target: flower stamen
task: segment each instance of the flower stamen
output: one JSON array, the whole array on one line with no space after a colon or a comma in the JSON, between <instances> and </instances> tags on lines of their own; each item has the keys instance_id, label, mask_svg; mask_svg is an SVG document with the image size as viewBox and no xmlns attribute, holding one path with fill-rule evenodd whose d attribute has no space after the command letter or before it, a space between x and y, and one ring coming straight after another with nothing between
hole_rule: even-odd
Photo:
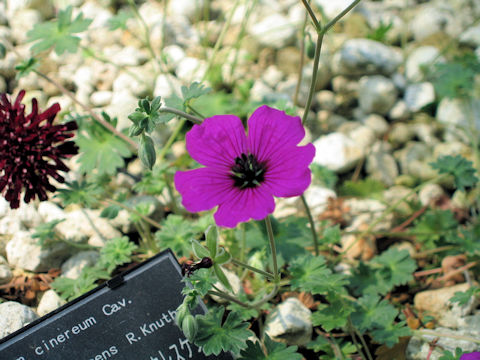
<instances>
[{"instance_id":1,"label":"flower stamen","mask_svg":"<svg viewBox=\"0 0 480 360\"><path fill-rule=\"evenodd\" d=\"M235 157L235 165L231 169L230 176L234 181L234 186L238 187L241 189L250 188L254 188L260 185L264 180L264 176L266 171L266 167L265 163L258 162L258 161L253 154L248 154L242 153L240 157Z\"/></svg>"}]
</instances>

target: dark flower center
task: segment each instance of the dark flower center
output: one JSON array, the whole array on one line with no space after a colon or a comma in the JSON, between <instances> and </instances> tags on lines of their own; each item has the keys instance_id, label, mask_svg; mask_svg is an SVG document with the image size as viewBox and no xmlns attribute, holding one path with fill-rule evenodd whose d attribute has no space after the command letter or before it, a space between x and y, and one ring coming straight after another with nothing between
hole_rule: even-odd
<instances>
[{"instance_id":1,"label":"dark flower center","mask_svg":"<svg viewBox=\"0 0 480 360\"><path fill-rule=\"evenodd\" d=\"M253 154L246 155L245 153L242 153L240 157L235 157L235 165L231 169L231 173L230 177L234 180L234 186L238 187L242 189L247 188L254 188L260 185L264 181L264 177L266 170L266 164L258 161Z\"/></svg>"}]
</instances>

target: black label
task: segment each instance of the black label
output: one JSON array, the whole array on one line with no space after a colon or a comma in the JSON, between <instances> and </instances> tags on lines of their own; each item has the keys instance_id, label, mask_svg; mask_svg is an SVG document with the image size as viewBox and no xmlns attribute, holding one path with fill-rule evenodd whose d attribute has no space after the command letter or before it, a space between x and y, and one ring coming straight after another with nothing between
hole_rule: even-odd
<instances>
[{"instance_id":1,"label":"black label","mask_svg":"<svg viewBox=\"0 0 480 360\"><path fill-rule=\"evenodd\" d=\"M206 357L199 348L187 341L184 335L175 324L175 310L182 302L183 298L181 292L184 286L180 268L173 254L169 251L165 251L129 271L47 315L0 341L0 360L39 360L43 359L62 360L141 360L233 359L229 354ZM205 313L205 308L202 304L196 309L196 313Z\"/></svg>"}]
</instances>

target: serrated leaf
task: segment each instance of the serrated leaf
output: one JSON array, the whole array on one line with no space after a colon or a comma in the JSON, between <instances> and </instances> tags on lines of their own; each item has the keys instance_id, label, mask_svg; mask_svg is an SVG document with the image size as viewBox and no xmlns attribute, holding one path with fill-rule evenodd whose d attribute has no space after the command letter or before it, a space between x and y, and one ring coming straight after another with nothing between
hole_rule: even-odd
<instances>
[{"instance_id":1,"label":"serrated leaf","mask_svg":"<svg viewBox=\"0 0 480 360\"><path fill-rule=\"evenodd\" d=\"M198 295L203 296L207 295L208 291L209 291L213 288L213 284L218 280L214 277L212 268L208 269L203 268L196 271L189 277L184 279L184 281L187 281L193 285L194 289L198 291Z\"/></svg>"},{"instance_id":2,"label":"serrated leaf","mask_svg":"<svg viewBox=\"0 0 480 360\"><path fill-rule=\"evenodd\" d=\"M56 54L60 55L66 52L76 53L81 38L72 35L86 30L92 21L91 19L84 19L82 13L78 14L76 18L72 20L72 7L68 6L67 8L59 11L57 19L51 22L35 24L34 28L27 33L28 42L37 41L37 43L32 46L32 52L39 52L54 47Z\"/></svg>"},{"instance_id":3,"label":"serrated leaf","mask_svg":"<svg viewBox=\"0 0 480 360\"><path fill-rule=\"evenodd\" d=\"M265 354L262 348L258 342L253 342L249 340L247 343L247 348L241 351L241 356L238 360L283 360L287 359L292 360L302 360L303 356L297 353L298 346L291 346L287 347L287 345L282 343L276 342L272 340L266 334L264 341L266 352Z\"/></svg>"},{"instance_id":4,"label":"serrated leaf","mask_svg":"<svg viewBox=\"0 0 480 360\"><path fill-rule=\"evenodd\" d=\"M127 23L128 19L132 18L133 16L131 12L130 11L120 10L116 15L112 17L108 20L109 30L114 30L119 29L126 30L127 28Z\"/></svg>"},{"instance_id":5,"label":"serrated leaf","mask_svg":"<svg viewBox=\"0 0 480 360\"><path fill-rule=\"evenodd\" d=\"M114 238L106 242L106 244L101 248L100 254L99 265L104 268L109 272L113 271L116 267L123 264L131 261L131 257L133 253L138 247L137 245L130 241L127 236L122 237Z\"/></svg>"},{"instance_id":6,"label":"serrated leaf","mask_svg":"<svg viewBox=\"0 0 480 360\"><path fill-rule=\"evenodd\" d=\"M454 294L449 300L450 303L457 303L461 306L468 304L468 302L472 300L473 297L480 293L480 288L472 286L465 291L462 292L460 291L455 292Z\"/></svg>"},{"instance_id":7,"label":"serrated leaf","mask_svg":"<svg viewBox=\"0 0 480 360\"><path fill-rule=\"evenodd\" d=\"M437 169L440 174L449 174L453 176L456 188L462 191L465 191L465 188L472 187L479 181L475 174L476 172L471 161L466 160L465 158L459 155L454 156L442 156L435 162L430 163L433 169Z\"/></svg>"},{"instance_id":8,"label":"serrated leaf","mask_svg":"<svg viewBox=\"0 0 480 360\"><path fill-rule=\"evenodd\" d=\"M185 256L189 257L191 252L190 240L196 237L199 230L192 221L189 221L178 215L170 214L167 218L162 221L162 229L155 233L155 239L158 245L161 249L170 248L173 250L178 257ZM202 228L201 232L205 231Z\"/></svg>"},{"instance_id":9,"label":"serrated leaf","mask_svg":"<svg viewBox=\"0 0 480 360\"><path fill-rule=\"evenodd\" d=\"M192 99L197 98L210 92L212 90L209 88L207 88L202 84L198 82L194 82L188 87L184 86L183 85L181 89L184 102L185 103Z\"/></svg>"},{"instance_id":10,"label":"serrated leaf","mask_svg":"<svg viewBox=\"0 0 480 360\"><path fill-rule=\"evenodd\" d=\"M32 58L27 59L20 63L19 65L15 66L15 70L17 70L18 74L17 72L16 78L17 80L24 76L28 75L28 74L36 69L39 65L36 59L32 57Z\"/></svg>"},{"instance_id":11,"label":"serrated leaf","mask_svg":"<svg viewBox=\"0 0 480 360\"><path fill-rule=\"evenodd\" d=\"M313 257L311 254L306 256L297 258L291 264L289 268L292 277L291 284L292 289L297 289L314 294L324 294L337 291L349 282L343 274L332 274L331 270L327 268L324 257L322 256Z\"/></svg>"},{"instance_id":12,"label":"serrated leaf","mask_svg":"<svg viewBox=\"0 0 480 360\"><path fill-rule=\"evenodd\" d=\"M229 313L225 321L222 326L222 320L224 312L224 307L214 311L210 310L206 315L199 315L196 317L199 327L197 335L194 341L195 344L202 347L203 351L207 356L213 354L218 355L223 351L230 351L236 355L247 346L246 341L252 334L251 330L246 329L251 325L247 322L243 322L237 314L233 312Z\"/></svg>"},{"instance_id":13,"label":"serrated leaf","mask_svg":"<svg viewBox=\"0 0 480 360\"><path fill-rule=\"evenodd\" d=\"M351 303L346 301L346 300L333 294L327 297L329 304L319 304L316 311L312 313L312 322L314 326L321 326L327 333L334 329L346 327L349 315L354 311L354 307Z\"/></svg>"}]
</instances>

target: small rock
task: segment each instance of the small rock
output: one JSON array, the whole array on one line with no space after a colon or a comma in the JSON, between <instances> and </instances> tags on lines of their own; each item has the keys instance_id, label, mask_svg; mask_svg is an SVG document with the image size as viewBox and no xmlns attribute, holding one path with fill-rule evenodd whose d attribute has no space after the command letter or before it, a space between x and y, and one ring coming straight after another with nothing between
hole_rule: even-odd
<instances>
[{"instance_id":1,"label":"small rock","mask_svg":"<svg viewBox=\"0 0 480 360\"><path fill-rule=\"evenodd\" d=\"M429 184L426 184L419 192L419 199L422 205L424 206L429 205L436 200L437 200L444 195L445 195L445 192L441 186L437 184L433 183Z\"/></svg>"},{"instance_id":2,"label":"small rock","mask_svg":"<svg viewBox=\"0 0 480 360\"><path fill-rule=\"evenodd\" d=\"M373 131L375 135L375 137L380 137L387 133L389 126L385 118L377 114L370 114L365 117L361 118L362 123Z\"/></svg>"},{"instance_id":3,"label":"small rock","mask_svg":"<svg viewBox=\"0 0 480 360\"><path fill-rule=\"evenodd\" d=\"M351 139L342 133L336 132L321 137L313 143L316 149L316 154L313 163L324 166L333 171L341 173L352 169L364 156L364 149L360 147Z\"/></svg>"},{"instance_id":4,"label":"small rock","mask_svg":"<svg viewBox=\"0 0 480 360\"><path fill-rule=\"evenodd\" d=\"M132 94L128 89L118 91L114 91L112 96L111 103L105 108L105 112L106 112L112 117L118 117L117 129L121 130L129 128L132 124L131 120L128 119L128 114L133 113L138 103L138 98Z\"/></svg>"},{"instance_id":5,"label":"small rock","mask_svg":"<svg viewBox=\"0 0 480 360\"><path fill-rule=\"evenodd\" d=\"M425 71L432 66L434 62L437 63L445 61L443 56L440 55L440 51L435 47L431 46L422 46L415 49L407 58L405 66L405 74L407 78L410 82L416 82L424 80L425 76Z\"/></svg>"},{"instance_id":6,"label":"small rock","mask_svg":"<svg viewBox=\"0 0 480 360\"><path fill-rule=\"evenodd\" d=\"M191 0L176 0L168 3L168 12L171 16L176 17L180 16L188 19L193 22L197 18L202 15L202 11L206 5L204 0L196 0L192 2Z\"/></svg>"},{"instance_id":7,"label":"small rock","mask_svg":"<svg viewBox=\"0 0 480 360\"><path fill-rule=\"evenodd\" d=\"M274 65L270 65L270 66L266 68L262 75L262 79L269 87L274 88L277 86L280 81L282 81L283 77L283 73Z\"/></svg>"},{"instance_id":8,"label":"small rock","mask_svg":"<svg viewBox=\"0 0 480 360\"><path fill-rule=\"evenodd\" d=\"M37 312L39 316L43 316L55 310L67 302L59 296L54 290L51 289L46 291L43 295L40 300L37 308Z\"/></svg>"},{"instance_id":9,"label":"small rock","mask_svg":"<svg viewBox=\"0 0 480 360\"><path fill-rule=\"evenodd\" d=\"M99 257L99 253L96 251L83 251L74 255L62 264L61 270L62 272L62 276L68 278L73 279L77 279L80 275L81 271L86 267L90 267L95 265Z\"/></svg>"},{"instance_id":10,"label":"small rock","mask_svg":"<svg viewBox=\"0 0 480 360\"><path fill-rule=\"evenodd\" d=\"M395 182L395 180L399 173L397 164L393 156L384 149L390 147L386 144L378 143L366 157L366 170L369 175L372 179L377 180L383 183L388 186L392 186Z\"/></svg>"},{"instance_id":11,"label":"small rock","mask_svg":"<svg viewBox=\"0 0 480 360\"><path fill-rule=\"evenodd\" d=\"M352 0L339 0L335 1L325 0L315 0L314 3L323 10L324 14L329 18L333 18L343 11L346 8L354 1Z\"/></svg>"},{"instance_id":12,"label":"small rock","mask_svg":"<svg viewBox=\"0 0 480 360\"><path fill-rule=\"evenodd\" d=\"M418 83L407 86L404 96L405 103L409 111L415 112L420 110L424 107L434 102L435 98L435 93L433 84L429 82L421 82L423 83Z\"/></svg>"},{"instance_id":13,"label":"small rock","mask_svg":"<svg viewBox=\"0 0 480 360\"><path fill-rule=\"evenodd\" d=\"M44 201L39 203L38 210L39 215L43 218L44 222L48 222L62 219L66 217L66 214L63 209L58 206L54 203L49 201Z\"/></svg>"},{"instance_id":14,"label":"small rock","mask_svg":"<svg viewBox=\"0 0 480 360\"><path fill-rule=\"evenodd\" d=\"M359 84L359 104L361 109L366 113L376 113L382 115L386 115L395 103L397 96L397 92L394 84L390 79L380 75L374 75L376 76L361 77Z\"/></svg>"},{"instance_id":15,"label":"small rock","mask_svg":"<svg viewBox=\"0 0 480 360\"><path fill-rule=\"evenodd\" d=\"M320 109L325 110L331 111L335 111L338 105L337 104L334 92L329 90L322 90L318 92L317 92L314 97L315 101Z\"/></svg>"},{"instance_id":16,"label":"small rock","mask_svg":"<svg viewBox=\"0 0 480 360\"><path fill-rule=\"evenodd\" d=\"M293 44L297 30L295 24L291 23L288 18L278 13L272 13L255 24L248 30L251 36L260 44L266 47L271 47L277 49L279 49Z\"/></svg>"},{"instance_id":17,"label":"small rock","mask_svg":"<svg viewBox=\"0 0 480 360\"><path fill-rule=\"evenodd\" d=\"M444 32L451 33L457 33L455 21L455 14L448 10L453 10L451 9L447 9L436 4L429 4L419 9L414 17L410 22L409 26L416 41L420 41L436 33Z\"/></svg>"},{"instance_id":18,"label":"small rock","mask_svg":"<svg viewBox=\"0 0 480 360\"><path fill-rule=\"evenodd\" d=\"M13 275L8 264L6 260L3 256L0 256L0 285L6 284L7 283L12 279Z\"/></svg>"},{"instance_id":19,"label":"small rock","mask_svg":"<svg viewBox=\"0 0 480 360\"><path fill-rule=\"evenodd\" d=\"M389 133L388 139L391 144L395 147L401 146L406 143L414 137L414 133L411 127L404 123L398 122L399 123L394 123Z\"/></svg>"},{"instance_id":20,"label":"small rock","mask_svg":"<svg viewBox=\"0 0 480 360\"><path fill-rule=\"evenodd\" d=\"M445 125L447 130L445 135L446 139L450 141L454 139L461 140L468 142L469 138L463 129L469 129L471 120L473 116L473 123L476 129L480 129L480 99L474 99L469 103L461 99L453 98L453 99L445 97L440 102L437 108L436 118L438 122Z\"/></svg>"},{"instance_id":21,"label":"small rock","mask_svg":"<svg viewBox=\"0 0 480 360\"><path fill-rule=\"evenodd\" d=\"M2 218L7 215L10 210L10 206L8 201L2 196L0 196L0 218Z\"/></svg>"},{"instance_id":22,"label":"small rock","mask_svg":"<svg viewBox=\"0 0 480 360\"><path fill-rule=\"evenodd\" d=\"M335 53L332 63L334 74L354 75L377 74L390 75L396 70L403 60L401 53L377 41L366 39L351 39L346 41L337 53Z\"/></svg>"},{"instance_id":23,"label":"small rock","mask_svg":"<svg viewBox=\"0 0 480 360\"><path fill-rule=\"evenodd\" d=\"M42 17L41 13L37 10L33 9L22 9L15 12L15 15L9 18L9 25L12 31L11 35L15 43L20 44L26 43L27 39L27 32L33 28L38 23L42 22Z\"/></svg>"},{"instance_id":24,"label":"small rock","mask_svg":"<svg viewBox=\"0 0 480 360\"><path fill-rule=\"evenodd\" d=\"M90 97L90 102L93 106L98 107L102 107L107 105L110 104L111 100L112 100L113 94L111 91L104 90L102 91L97 91L92 93Z\"/></svg>"},{"instance_id":25,"label":"small rock","mask_svg":"<svg viewBox=\"0 0 480 360\"><path fill-rule=\"evenodd\" d=\"M411 189L402 184L407 183L410 179L400 176L395 180L395 186L391 186L383 192L383 197L386 203L393 204L399 202L396 207L396 211L402 214L411 214L413 210L411 204L418 200L416 194L411 192Z\"/></svg>"},{"instance_id":26,"label":"small rock","mask_svg":"<svg viewBox=\"0 0 480 360\"><path fill-rule=\"evenodd\" d=\"M305 192L304 195L307 203L312 213L312 216L316 217L326 210L328 203L328 198L336 198L336 193L331 189L312 184Z\"/></svg>"},{"instance_id":27,"label":"small rock","mask_svg":"<svg viewBox=\"0 0 480 360\"><path fill-rule=\"evenodd\" d=\"M162 50L162 56L164 56L169 70L175 70L179 63L186 55L185 51L179 46L177 45L167 45L169 46L165 46Z\"/></svg>"},{"instance_id":28,"label":"small rock","mask_svg":"<svg viewBox=\"0 0 480 360\"><path fill-rule=\"evenodd\" d=\"M406 146L400 150L398 150L394 153L394 157L399 161L400 167L402 174L408 174L422 180L428 180L434 178L438 173L428 164L434 160L432 154L432 149L424 143L415 141L411 141L406 144Z\"/></svg>"},{"instance_id":29,"label":"small rock","mask_svg":"<svg viewBox=\"0 0 480 360\"><path fill-rule=\"evenodd\" d=\"M33 239L31 234L28 232L20 231L12 235L12 239L6 244L6 252L8 261L11 266L34 272L38 272L47 271L52 268L59 267L63 260L67 258L71 252L71 248L64 243L56 243L50 246L42 248L38 243L38 239Z\"/></svg>"},{"instance_id":30,"label":"small rock","mask_svg":"<svg viewBox=\"0 0 480 360\"><path fill-rule=\"evenodd\" d=\"M29 307L13 301L9 301L0 304L0 339L12 333L38 318L38 315L33 312Z\"/></svg>"},{"instance_id":31,"label":"small rock","mask_svg":"<svg viewBox=\"0 0 480 360\"><path fill-rule=\"evenodd\" d=\"M125 94L125 92L129 92L135 97L143 97L149 94L150 90L150 82L153 88L153 82L151 78L151 74L145 67L141 68L136 67L141 70L136 72L137 78L127 73L121 73L117 76L113 82L112 86L113 92L112 103L119 102L117 93Z\"/></svg>"},{"instance_id":32,"label":"small rock","mask_svg":"<svg viewBox=\"0 0 480 360\"><path fill-rule=\"evenodd\" d=\"M299 299L292 297L287 299L276 307L267 317L265 324L265 331L273 340L284 342L290 345L304 345L311 340L312 332L311 312Z\"/></svg>"},{"instance_id":33,"label":"small rock","mask_svg":"<svg viewBox=\"0 0 480 360\"><path fill-rule=\"evenodd\" d=\"M154 96L161 96L162 98L166 98L171 96L174 94L181 94L181 88L182 84L176 77L170 74L162 74L157 77L155 82L154 91Z\"/></svg>"},{"instance_id":34,"label":"small rock","mask_svg":"<svg viewBox=\"0 0 480 360\"><path fill-rule=\"evenodd\" d=\"M20 207L11 211L11 215L19 219L24 227L28 228L32 228L36 227L42 223L42 218L35 207L36 206L32 203L27 204L21 201Z\"/></svg>"},{"instance_id":35,"label":"small rock","mask_svg":"<svg viewBox=\"0 0 480 360\"><path fill-rule=\"evenodd\" d=\"M203 77L205 73L207 64L205 62L193 57L184 57L179 63L176 70L176 74L178 78L184 82L189 83L196 81L202 81Z\"/></svg>"},{"instance_id":36,"label":"small rock","mask_svg":"<svg viewBox=\"0 0 480 360\"><path fill-rule=\"evenodd\" d=\"M459 39L460 43L473 47L479 47L480 45L480 25L476 25L476 26L469 27L468 29L461 34L460 35Z\"/></svg>"}]
</instances>

